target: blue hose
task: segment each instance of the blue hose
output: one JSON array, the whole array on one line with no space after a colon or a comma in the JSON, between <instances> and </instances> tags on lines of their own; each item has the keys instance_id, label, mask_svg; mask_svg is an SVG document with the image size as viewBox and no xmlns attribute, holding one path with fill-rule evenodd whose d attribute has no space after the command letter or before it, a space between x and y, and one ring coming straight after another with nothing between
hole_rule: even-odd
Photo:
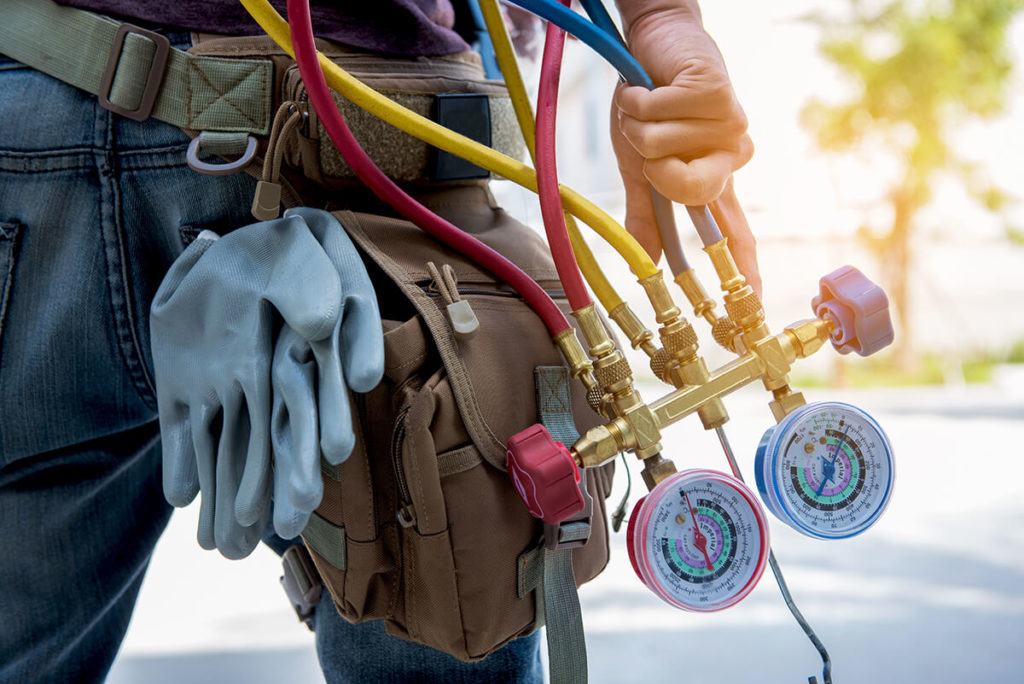
<instances>
[{"instance_id":1,"label":"blue hose","mask_svg":"<svg viewBox=\"0 0 1024 684\"><path fill-rule=\"evenodd\" d=\"M636 59L631 55L617 35L613 37L597 26L554 0L509 0L514 4L562 28L588 45L609 62L622 76L629 83L653 89L654 85L650 78Z\"/></svg>"}]
</instances>

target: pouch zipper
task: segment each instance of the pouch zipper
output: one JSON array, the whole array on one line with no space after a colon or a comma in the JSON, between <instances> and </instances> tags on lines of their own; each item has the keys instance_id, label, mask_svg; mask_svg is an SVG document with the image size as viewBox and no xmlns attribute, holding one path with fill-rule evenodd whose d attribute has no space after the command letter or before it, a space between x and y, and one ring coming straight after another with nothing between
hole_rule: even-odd
<instances>
[{"instance_id":1,"label":"pouch zipper","mask_svg":"<svg viewBox=\"0 0 1024 684\"><path fill-rule=\"evenodd\" d=\"M479 288L469 287L458 287L457 290L460 295L470 295L491 296L522 299L519 293L512 290ZM431 283L426 285L421 285L421 289L432 298L440 297L440 293L435 286ZM545 289L544 291L553 299L565 299L566 297L564 290L555 290Z\"/></svg>"},{"instance_id":2,"label":"pouch zipper","mask_svg":"<svg viewBox=\"0 0 1024 684\"><path fill-rule=\"evenodd\" d=\"M402 453L404 445L406 429L405 422L410 409L406 407L399 412L392 435L391 450L392 461L399 491L399 506L396 512L396 517L400 525L405 528L413 527L416 523L416 514L404 470Z\"/></svg>"}]
</instances>

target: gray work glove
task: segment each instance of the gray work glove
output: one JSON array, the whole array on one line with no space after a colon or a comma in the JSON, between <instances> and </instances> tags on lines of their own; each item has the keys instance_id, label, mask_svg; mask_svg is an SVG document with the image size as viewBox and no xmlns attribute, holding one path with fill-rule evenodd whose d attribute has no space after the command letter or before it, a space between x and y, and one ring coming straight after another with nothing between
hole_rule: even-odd
<instances>
[{"instance_id":1,"label":"gray work glove","mask_svg":"<svg viewBox=\"0 0 1024 684\"><path fill-rule=\"evenodd\" d=\"M274 522L276 534L287 539L297 536L305 526L312 511L319 505L322 495L320 455L332 465L340 464L351 453L355 440L347 388L357 392L368 392L380 382L384 369L384 350L381 322L374 290L365 268L350 239L335 218L327 212L305 208L287 210L284 216L301 216L332 262L340 278L342 295L341 314L331 334L322 339L312 341L285 327L277 339L272 366L273 400L272 439L274 455Z\"/></svg>"},{"instance_id":2,"label":"gray work glove","mask_svg":"<svg viewBox=\"0 0 1024 684\"><path fill-rule=\"evenodd\" d=\"M151 334L164 453L164 493L171 504L184 507L202 490L198 539L203 548L218 548L227 558L243 558L257 545L271 512L271 366L275 331L282 330L312 345L336 336L343 317L343 291L337 268L301 215L247 226L217 240L213 234L204 233L175 261L156 294L151 311ZM275 458L291 471L291 453L278 453ZM312 494L298 497L308 506ZM332 390L344 396L344 387Z\"/></svg>"}]
</instances>

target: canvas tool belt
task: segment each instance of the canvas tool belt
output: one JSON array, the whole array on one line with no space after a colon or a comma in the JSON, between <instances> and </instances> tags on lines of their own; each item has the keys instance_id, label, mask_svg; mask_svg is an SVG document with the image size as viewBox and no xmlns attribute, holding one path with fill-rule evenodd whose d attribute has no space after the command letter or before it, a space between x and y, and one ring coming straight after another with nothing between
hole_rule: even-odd
<instances>
[{"instance_id":1,"label":"canvas tool belt","mask_svg":"<svg viewBox=\"0 0 1024 684\"><path fill-rule=\"evenodd\" d=\"M170 48L164 36L42 0L5 0L0 45L7 55L97 95L104 107L135 119L155 117L181 127L216 154L251 156L247 170L258 176L261 157L278 159L285 203L332 207L364 256L377 293L385 331L385 379L374 391L353 398L358 446L343 465L324 468L324 498L303 535L314 564L286 554L286 586L301 615L309 616L318 596L319 575L340 613L351 622L383 619L389 633L420 642L470 662L547 623L553 682L586 681L586 661L576 587L597 575L609 560L605 500L611 491L612 465L589 471L583 481L592 503L584 514L553 528L530 516L504 471L508 438L539 420L567 446L600 421L568 374L546 328L531 307L489 273L384 209L374 211L310 109L294 62L267 39L199 36L189 53ZM536 233L496 208L479 169L452 160L334 95L356 137L388 175L407 184L428 207L506 256L545 288L568 310L548 248ZM474 137L510 155L521 156L521 143L503 84L485 80L475 54L435 58L384 58L321 43L318 47L355 76L409 108L474 133ZM475 331L457 334L447 307L454 298L466 302L477 322ZM272 136L274 118L296 106L303 120L286 135Z\"/></svg>"}]
</instances>

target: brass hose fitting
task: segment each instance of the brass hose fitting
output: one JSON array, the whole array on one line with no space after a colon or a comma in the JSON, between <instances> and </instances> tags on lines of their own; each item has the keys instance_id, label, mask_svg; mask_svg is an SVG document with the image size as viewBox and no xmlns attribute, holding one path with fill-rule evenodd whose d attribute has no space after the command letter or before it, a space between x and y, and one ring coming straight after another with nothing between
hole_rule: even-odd
<instances>
[{"instance_id":1,"label":"brass hose fitting","mask_svg":"<svg viewBox=\"0 0 1024 684\"><path fill-rule=\"evenodd\" d=\"M661 454L659 453L644 459L644 467L641 474L644 482L650 492L662 481L676 472L676 467L672 461L662 458Z\"/></svg>"},{"instance_id":2,"label":"brass hose fitting","mask_svg":"<svg viewBox=\"0 0 1024 684\"><path fill-rule=\"evenodd\" d=\"M652 371L656 377L664 382L670 382L669 378L665 375L670 358L667 352L664 348L659 348L651 358L650 365Z\"/></svg>"},{"instance_id":3,"label":"brass hose fitting","mask_svg":"<svg viewBox=\"0 0 1024 684\"><path fill-rule=\"evenodd\" d=\"M589 349L590 356L596 359L604 357L617 351L607 331L602 322L594 304L590 304L571 313L578 323L584 339Z\"/></svg>"},{"instance_id":4,"label":"brass hose fitting","mask_svg":"<svg viewBox=\"0 0 1024 684\"><path fill-rule=\"evenodd\" d=\"M712 335L716 343L730 351L737 351L734 341L740 331L730 318L717 316L715 312L716 304L715 300L710 297L698 278L694 269L691 268L676 275L675 281L683 291L692 306L695 315L703 317L712 327Z\"/></svg>"},{"instance_id":5,"label":"brass hose fitting","mask_svg":"<svg viewBox=\"0 0 1024 684\"><path fill-rule=\"evenodd\" d=\"M763 307L758 297L739 270L728 248L727 237L704 248L711 260L719 279L724 293L725 307L728 318L740 329L745 349L750 349L759 341L769 337L770 333L766 325Z\"/></svg>"},{"instance_id":6,"label":"brass hose fitting","mask_svg":"<svg viewBox=\"0 0 1024 684\"><path fill-rule=\"evenodd\" d=\"M806 404L806 400L801 392L794 392L790 386L787 384L780 388L773 390L773 400L769 402L769 406L777 423L782 421L789 413Z\"/></svg>"},{"instance_id":7,"label":"brass hose fitting","mask_svg":"<svg viewBox=\"0 0 1024 684\"><path fill-rule=\"evenodd\" d=\"M626 302L622 302L608 313L609 317L615 322L627 337L633 349L641 348L648 356L653 357L657 352L657 348L653 342L654 334L646 328L635 313Z\"/></svg>"},{"instance_id":8,"label":"brass hose fitting","mask_svg":"<svg viewBox=\"0 0 1024 684\"><path fill-rule=\"evenodd\" d=\"M594 376L601 393L598 403L599 409L613 419L608 427L615 436L620 449L634 450L641 459L661 450L660 431L651 411L634 388L631 367L612 342L594 306L590 305L573 312L590 347L590 354L594 357L593 366Z\"/></svg>"},{"instance_id":9,"label":"brass hose fitting","mask_svg":"<svg viewBox=\"0 0 1024 684\"><path fill-rule=\"evenodd\" d=\"M716 306L715 300L710 297L698 278L694 269L691 268L676 275L674 280L684 293L693 308L694 314L703 317L714 326L717 319L714 310Z\"/></svg>"},{"instance_id":10,"label":"brass hose fitting","mask_svg":"<svg viewBox=\"0 0 1024 684\"><path fill-rule=\"evenodd\" d=\"M735 342L737 337L741 332L738 326L728 317L718 317L712 326L712 336L719 345L730 351L738 351Z\"/></svg>"},{"instance_id":11,"label":"brass hose fitting","mask_svg":"<svg viewBox=\"0 0 1024 684\"><path fill-rule=\"evenodd\" d=\"M660 270L654 274L638 281L644 289L654 309L656 321L660 324L672 321L680 317L681 311L674 303L664 282L662 273Z\"/></svg>"},{"instance_id":12,"label":"brass hose fitting","mask_svg":"<svg viewBox=\"0 0 1024 684\"><path fill-rule=\"evenodd\" d=\"M593 365L577 338L575 329L570 327L556 335L554 339L569 366L572 377L582 381L588 391L597 384L593 374Z\"/></svg>"}]
</instances>

